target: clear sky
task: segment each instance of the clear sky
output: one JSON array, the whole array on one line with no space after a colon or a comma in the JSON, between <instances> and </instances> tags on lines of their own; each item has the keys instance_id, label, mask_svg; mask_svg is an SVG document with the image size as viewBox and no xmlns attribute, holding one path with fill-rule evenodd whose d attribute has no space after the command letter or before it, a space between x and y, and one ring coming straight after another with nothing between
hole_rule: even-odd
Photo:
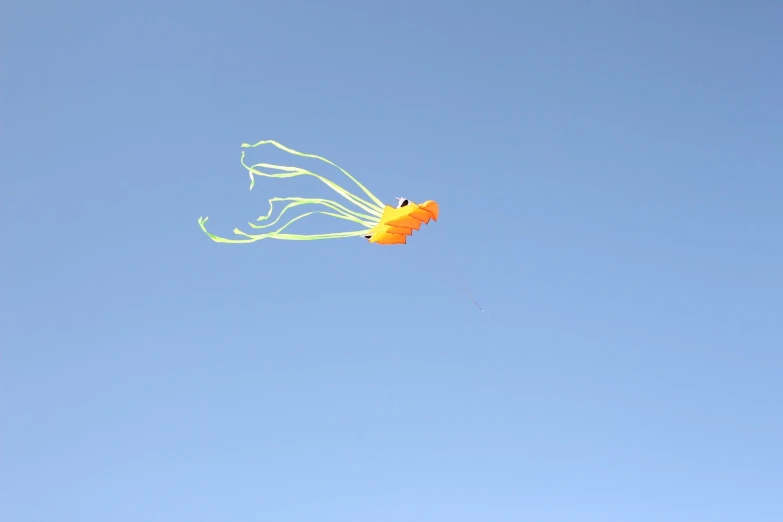
<instances>
[{"instance_id":1,"label":"clear sky","mask_svg":"<svg viewBox=\"0 0 783 522\"><path fill-rule=\"evenodd\" d=\"M783 3L776 1L288 2L16 1L3 4L0 105L2 256L0 352L0 521L9 522L276 521L535 521L666 522L783 521L783 275L783 66ZM240 144L265 139L324 156L346 168L384 201L436 199L442 219L421 229L404 248L372 246L362 239L225 245L213 243L198 228L198 216L208 215L210 230L224 235L265 213L269 196L332 196L314 180L259 180L253 190L239 160ZM254 150L250 159L314 165L270 150ZM351 225L314 220L295 229L302 232L343 230ZM319 168L340 182L339 171Z\"/></svg>"}]
</instances>

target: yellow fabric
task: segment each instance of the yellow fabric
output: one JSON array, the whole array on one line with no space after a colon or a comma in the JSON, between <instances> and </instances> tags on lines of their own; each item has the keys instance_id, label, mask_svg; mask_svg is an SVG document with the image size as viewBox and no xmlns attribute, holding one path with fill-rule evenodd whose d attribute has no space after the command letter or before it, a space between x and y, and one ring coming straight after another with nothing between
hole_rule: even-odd
<instances>
[{"instance_id":1,"label":"yellow fabric","mask_svg":"<svg viewBox=\"0 0 783 522\"><path fill-rule=\"evenodd\" d=\"M434 201L429 200L419 205L412 202L405 206L398 208L394 208L390 206L385 206L379 223L371 231L368 242L382 244L406 244L407 236L411 236L414 230L419 230L422 224L427 224L432 219L437 221L439 214L439 205Z\"/></svg>"}]
</instances>

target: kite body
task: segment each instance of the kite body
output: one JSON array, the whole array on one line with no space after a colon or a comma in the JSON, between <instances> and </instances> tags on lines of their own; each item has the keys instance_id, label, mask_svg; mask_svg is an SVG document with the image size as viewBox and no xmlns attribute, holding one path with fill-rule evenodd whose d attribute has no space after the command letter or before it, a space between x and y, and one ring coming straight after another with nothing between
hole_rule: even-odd
<instances>
[{"instance_id":1,"label":"kite body","mask_svg":"<svg viewBox=\"0 0 783 522\"><path fill-rule=\"evenodd\" d=\"M387 244L405 244L407 236L411 236L414 230L418 230L422 224L427 224L432 220L437 221L439 213L439 205L434 201L429 200L419 205L403 198L399 198L399 203L397 208L386 206L379 222L371 231L371 233L364 236L370 243Z\"/></svg>"},{"instance_id":2,"label":"kite body","mask_svg":"<svg viewBox=\"0 0 783 522\"><path fill-rule=\"evenodd\" d=\"M309 240L332 239L350 237L363 237L371 243L387 245L405 244L409 236L422 225L438 219L440 206L434 201L429 200L419 204L400 197L396 208L384 204L366 188L342 168L322 157L295 151L272 140L265 140L252 145L243 143L242 148L254 148L267 143L294 155L318 159L337 168L357 185L372 201L366 200L352 193L325 177L301 168L262 163L248 165L244 162L245 154L243 150L241 162L250 175L252 191L256 176L275 178L287 178L304 175L316 177L344 198L346 202L357 208L351 208L340 202L320 198L278 197L269 199L269 213L258 218L258 223L271 219L276 202L288 202L275 219L267 224L248 223L253 229L267 229L275 225L289 209L305 205L317 205L328 210L312 210L291 219L274 231L250 234L234 228L234 233L244 238L238 239L229 239L217 236L206 230L207 217L198 218L200 227L213 241L225 243L249 243L264 239ZM361 226L360 230L315 234L295 234L283 232L292 223L313 214L321 214L352 222ZM281 172L273 173L261 169L277 170Z\"/></svg>"}]
</instances>

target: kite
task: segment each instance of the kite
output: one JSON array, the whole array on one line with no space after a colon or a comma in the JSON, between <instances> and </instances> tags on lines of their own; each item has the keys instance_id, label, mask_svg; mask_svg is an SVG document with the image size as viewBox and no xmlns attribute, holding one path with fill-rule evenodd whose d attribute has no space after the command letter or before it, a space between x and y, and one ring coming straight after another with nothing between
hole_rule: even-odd
<instances>
[{"instance_id":1,"label":"kite","mask_svg":"<svg viewBox=\"0 0 783 522\"><path fill-rule=\"evenodd\" d=\"M228 243L249 243L265 239L294 240L318 240L354 237L363 237L371 243L386 245L406 244L407 238L420 229L421 225L439 218L439 203L429 200L418 204L400 197L396 206L385 205L363 185L346 171L326 158L293 150L273 140L263 140L253 144L242 144L242 148L253 148L269 144L291 154L320 160L337 168L357 185L371 201L362 198L350 192L336 183L320 175L302 168L264 163L249 165L245 164L245 150L242 151L241 162L250 176L250 190L254 185L256 176L272 178L290 178L298 176L312 176L320 180L345 199L354 209L336 201L321 198L275 197L269 199L269 210L267 214L258 218L257 222L265 222L271 218L276 203L286 203L275 220L268 223L259 224L249 223L250 227L259 230L268 229L279 223L282 217L288 210L299 206L310 205L320 206L323 210L312 210L291 219L273 231L250 234L236 228L233 232L243 239L227 239L208 232L205 225L209 217L200 217L198 222L202 230L215 242ZM291 234L283 231L294 222L313 214L320 214L352 222L362 227L358 230L315 234ZM267 170L280 171L275 173Z\"/></svg>"}]
</instances>

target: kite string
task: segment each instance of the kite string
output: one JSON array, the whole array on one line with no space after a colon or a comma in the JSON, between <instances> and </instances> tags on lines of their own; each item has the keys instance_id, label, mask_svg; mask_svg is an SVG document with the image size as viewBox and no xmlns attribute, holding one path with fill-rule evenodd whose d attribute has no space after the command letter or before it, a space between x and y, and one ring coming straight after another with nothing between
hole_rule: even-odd
<instances>
[{"instance_id":1,"label":"kite string","mask_svg":"<svg viewBox=\"0 0 783 522\"><path fill-rule=\"evenodd\" d=\"M456 270L460 273L461 279L461 283L462 288L465 292L469 298L479 309L482 313L486 314L487 318L490 319L490 315L486 313L486 311L479 303L474 297L470 286L467 281L467 277L462 269L458 265ZM460 259L455 256L451 259Z\"/></svg>"},{"instance_id":2,"label":"kite string","mask_svg":"<svg viewBox=\"0 0 783 522\"><path fill-rule=\"evenodd\" d=\"M478 302L474 297L469 286L465 280L464 272L463 272L461 282L462 282L461 286L469 298L478 308L482 313L486 314L487 318L491 318L488 313L487 315L485 310Z\"/></svg>"},{"instance_id":3,"label":"kite string","mask_svg":"<svg viewBox=\"0 0 783 522\"><path fill-rule=\"evenodd\" d=\"M467 277L458 262L461 257L454 249L454 247L450 242L446 248L440 246L437 248L438 252L436 256L440 257L443 262L443 266L451 266L457 274L453 272L447 275L445 271L439 271L437 272L444 282L453 288L459 293L467 296L489 320L491 317L475 298L467 282Z\"/></svg>"}]
</instances>

